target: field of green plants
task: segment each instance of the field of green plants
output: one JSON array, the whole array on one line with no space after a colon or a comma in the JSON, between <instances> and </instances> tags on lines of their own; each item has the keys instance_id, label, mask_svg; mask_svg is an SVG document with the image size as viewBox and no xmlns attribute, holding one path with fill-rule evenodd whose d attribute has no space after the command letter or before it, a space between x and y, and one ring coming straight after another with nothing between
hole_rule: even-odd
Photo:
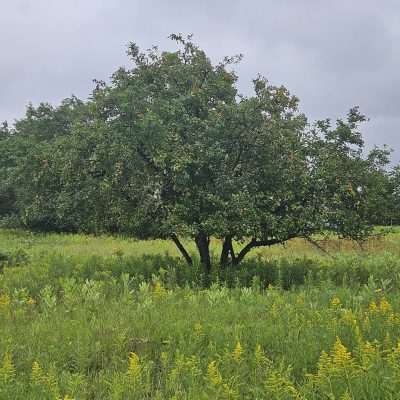
<instances>
[{"instance_id":1,"label":"field of green plants","mask_svg":"<svg viewBox=\"0 0 400 400\"><path fill-rule=\"evenodd\" d=\"M179 258L172 244L165 241L136 241L132 239L75 235L41 235L18 231L2 230L0 234L0 399L194 399L400 399L400 233L395 231L382 238L377 237L359 246L333 238L322 243L323 251L297 238L287 245L258 250L239 267L213 270L211 286L206 285L202 270L197 263L190 269Z\"/></svg>"}]
</instances>

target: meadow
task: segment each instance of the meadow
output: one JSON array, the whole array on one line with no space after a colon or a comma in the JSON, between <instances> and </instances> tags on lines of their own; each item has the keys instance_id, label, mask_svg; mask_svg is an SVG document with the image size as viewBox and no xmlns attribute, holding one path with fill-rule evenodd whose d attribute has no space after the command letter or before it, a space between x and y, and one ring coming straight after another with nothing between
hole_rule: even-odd
<instances>
[{"instance_id":1,"label":"meadow","mask_svg":"<svg viewBox=\"0 0 400 400\"><path fill-rule=\"evenodd\" d=\"M299 239L280 246L255 251L249 259L236 268L214 269L211 286L206 285L202 270L196 262L192 268L186 267L169 241L140 241L121 237L48 234L35 234L23 231L0 230L0 399L249 399L400 399L400 232L395 230L383 237L378 236L360 246L332 237L321 243L323 250Z\"/></svg>"}]
</instances>

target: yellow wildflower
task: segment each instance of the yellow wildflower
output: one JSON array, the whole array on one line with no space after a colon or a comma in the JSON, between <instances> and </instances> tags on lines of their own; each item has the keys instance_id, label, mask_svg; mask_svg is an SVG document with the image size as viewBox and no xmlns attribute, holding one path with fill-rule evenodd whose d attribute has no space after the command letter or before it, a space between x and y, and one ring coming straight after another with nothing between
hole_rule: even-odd
<instances>
[{"instance_id":1,"label":"yellow wildflower","mask_svg":"<svg viewBox=\"0 0 400 400\"><path fill-rule=\"evenodd\" d=\"M153 288L153 292L156 297L162 297L166 292L165 288L163 287L159 281L156 281L154 284Z\"/></svg>"},{"instance_id":2,"label":"yellow wildflower","mask_svg":"<svg viewBox=\"0 0 400 400\"><path fill-rule=\"evenodd\" d=\"M350 310L345 310L342 317L342 320L350 325L355 326L357 325L357 321L355 316L353 312Z\"/></svg>"},{"instance_id":3,"label":"yellow wildflower","mask_svg":"<svg viewBox=\"0 0 400 400\"><path fill-rule=\"evenodd\" d=\"M368 341L363 345L363 354L365 354L369 356L374 355L376 352L376 350L374 346Z\"/></svg>"},{"instance_id":4,"label":"yellow wildflower","mask_svg":"<svg viewBox=\"0 0 400 400\"><path fill-rule=\"evenodd\" d=\"M331 301L331 306L334 308L338 308L341 304L341 302L339 298L338 297L334 297Z\"/></svg>"},{"instance_id":5,"label":"yellow wildflower","mask_svg":"<svg viewBox=\"0 0 400 400\"><path fill-rule=\"evenodd\" d=\"M203 332L203 328L201 324L201 323L197 322L199 323L195 323L194 328L194 333L196 337L197 335L197 337L201 336Z\"/></svg>"},{"instance_id":6,"label":"yellow wildflower","mask_svg":"<svg viewBox=\"0 0 400 400\"><path fill-rule=\"evenodd\" d=\"M238 362L240 361L243 353L243 350L241 345L239 341L238 341L236 345L234 350L233 351L232 355L235 361Z\"/></svg>"},{"instance_id":7,"label":"yellow wildflower","mask_svg":"<svg viewBox=\"0 0 400 400\"><path fill-rule=\"evenodd\" d=\"M322 351L318 363L318 370L317 375L320 377L329 375L330 371L332 367L332 361L329 355L324 351Z\"/></svg>"},{"instance_id":8,"label":"yellow wildflower","mask_svg":"<svg viewBox=\"0 0 400 400\"><path fill-rule=\"evenodd\" d=\"M362 363L364 367L368 367L371 363L374 358L376 357L377 351L376 347L368 341L362 345L361 352Z\"/></svg>"},{"instance_id":9,"label":"yellow wildflower","mask_svg":"<svg viewBox=\"0 0 400 400\"><path fill-rule=\"evenodd\" d=\"M36 384L41 382L43 379L43 371L40 365L37 361L34 361L32 365L31 374L31 381Z\"/></svg>"},{"instance_id":10,"label":"yellow wildflower","mask_svg":"<svg viewBox=\"0 0 400 400\"><path fill-rule=\"evenodd\" d=\"M333 348L332 356L333 364L337 366L346 366L347 364L351 364L352 360L352 358L351 353L347 351L347 349L341 342L339 338L340 337L337 337Z\"/></svg>"},{"instance_id":11,"label":"yellow wildflower","mask_svg":"<svg viewBox=\"0 0 400 400\"><path fill-rule=\"evenodd\" d=\"M377 311L378 310L377 303L376 305L375 301L372 301L369 305L369 309L370 313L373 313Z\"/></svg>"},{"instance_id":12,"label":"yellow wildflower","mask_svg":"<svg viewBox=\"0 0 400 400\"><path fill-rule=\"evenodd\" d=\"M0 297L0 308L4 307L5 308L9 306L10 304L10 298L8 294L1 294Z\"/></svg>"},{"instance_id":13,"label":"yellow wildflower","mask_svg":"<svg viewBox=\"0 0 400 400\"><path fill-rule=\"evenodd\" d=\"M391 352L388 352L386 359L388 363L393 369L398 370L398 368L400 360L400 342L398 342L397 346L391 349Z\"/></svg>"},{"instance_id":14,"label":"yellow wildflower","mask_svg":"<svg viewBox=\"0 0 400 400\"><path fill-rule=\"evenodd\" d=\"M398 359L399 361L400 359L400 343L399 341L397 345L392 351L392 355L393 357Z\"/></svg>"},{"instance_id":15,"label":"yellow wildflower","mask_svg":"<svg viewBox=\"0 0 400 400\"><path fill-rule=\"evenodd\" d=\"M254 354L255 356L256 364L259 365L268 359L266 357L262 348L260 344L257 344L255 350Z\"/></svg>"},{"instance_id":16,"label":"yellow wildflower","mask_svg":"<svg viewBox=\"0 0 400 400\"><path fill-rule=\"evenodd\" d=\"M396 313L391 312L388 317L387 321L389 325L400 325L400 315Z\"/></svg>"},{"instance_id":17,"label":"yellow wildflower","mask_svg":"<svg viewBox=\"0 0 400 400\"><path fill-rule=\"evenodd\" d=\"M353 398L350 394L348 390L346 390L346 391L340 398L340 400L352 400Z\"/></svg>"},{"instance_id":18,"label":"yellow wildflower","mask_svg":"<svg viewBox=\"0 0 400 400\"><path fill-rule=\"evenodd\" d=\"M207 371L208 378L212 385L217 386L221 384L222 382L222 378L215 361L212 361L208 364Z\"/></svg>"},{"instance_id":19,"label":"yellow wildflower","mask_svg":"<svg viewBox=\"0 0 400 400\"><path fill-rule=\"evenodd\" d=\"M7 383L13 381L15 377L16 373L15 368L13 364L12 357L10 353L6 352L3 358L2 367L1 365L0 372L0 379L3 383Z\"/></svg>"},{"instance_id":20,"label":"yellow wildflower","mask_svg":"<svg viewBox=\"0 0 400 400\"><path fill-rule=\"evenodd\" d=\"M59 391L58 377L58 373L55 368L51 368L50 370L45 377L44 380L47 386L49 391L52 395L54 398L58 398L60 396Z\"/></svg>"},{"instance_id":21,"label":"yellow wildflower","mask_svg":"<svg viewBox=\"0 0 400 400\"><path fill-rule=\"evenodd\" d=\"M392 308L391 307L390 303L385 299L387 298L382 298L379 305L379 309L383 314L390 312Z\"/></svg>"},{"instance_id":22,"label":"yellow wildflower","mask_svg":"<svg viewBox=\"0 0 400 400\"><path fill-rule=\"evenodd\" d=\"M29 297L26 303L31 306L35 305L36 303L36 301L31 297Z\"/></svg>"},{"instance_id":23,"label":"yellow wildflower","mask_svg":"<svg viewBox=\"0 0 400 400\"><path fill-rule=\"evenodd\" d=\"M134 352L131 352L129 356L128 375L136 381L139 377L140 379L141 372L141 368L139 356Z\"/></svg>"}]
</instances>

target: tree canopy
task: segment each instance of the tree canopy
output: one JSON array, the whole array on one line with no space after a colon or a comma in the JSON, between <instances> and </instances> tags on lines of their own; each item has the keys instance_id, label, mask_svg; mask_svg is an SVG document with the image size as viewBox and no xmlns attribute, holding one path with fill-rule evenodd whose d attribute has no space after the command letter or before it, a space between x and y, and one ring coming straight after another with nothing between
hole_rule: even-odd
<instances>
[{"instance_id":1,"label":"tree canopy","mask_svg":"<svg viewBox=\"0 0 400 400\"><path fill-rule=\"evenodd\" d=\"M233 65L242 57L228 57L216 65L189 37L170 35L179 47L176 51L161 52L155 47L144 53L132 42L127 49L133 68L116 70L109 83L98 81L89 100L67 99L57 108L43 103L36 108L29 106L25 117L17 122L12 130L5 126L0 131L2 154L0 178L5 188L5 170L20 219L29 227L71 231L125 233L141 237L173 239L188 263L192 264L192 257L183 246L181 238L194 238L201 262L209 272L211 266L210 237L222 240L220 264L238 264L254 247L275 245L296 237L310 238L317 233L332 231L340 236L357 240L364 240L371 231L373 222L381 217L379 206L393 194L386 171L389 151L376 148L366 155L359 125L366 120L356 107L351 109L345 119L317 121L311 124L298 109L298 99L282 86L272 86L262 75L253 80L253 95L243 96L238 93ZM240 251L234 252L233 241L244 243Z\"/></svg>"}]
</instances>

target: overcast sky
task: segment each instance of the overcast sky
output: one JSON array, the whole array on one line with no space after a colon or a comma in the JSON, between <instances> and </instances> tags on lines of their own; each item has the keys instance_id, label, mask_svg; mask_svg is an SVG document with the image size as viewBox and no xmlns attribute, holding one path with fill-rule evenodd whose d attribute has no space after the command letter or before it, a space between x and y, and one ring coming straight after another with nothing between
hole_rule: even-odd
<instances>
[{"instance_id":1,"label":"overcast sky","mask_svg":"<svg viewBox=\"0 0 400 400\"><path fill-rule=\"evenodd\" d=\"M396 150L393 157L395 162L400 161L400 0L334 0L246 0L130 0L0 0L0 120L12 121L22 116L29 101L35 104L45 101L55 104L72 94L85 99L93 87L93 78L106 80L117 67L128 64L125 45L132 40L144 49L156 44L162 49L173 49L167 37L171 32L194 33L194 40L217 62L226 55L244 53L244 60L235 68L240 77L239 86L242 93L250 93L251 81L259 73L265 76L274 84L283 84L301 99L301 109L310 119L343 117L351 106L356 105L371 119L362 129L369 146L387 144Z\"/></svg>"}]
</instances>

